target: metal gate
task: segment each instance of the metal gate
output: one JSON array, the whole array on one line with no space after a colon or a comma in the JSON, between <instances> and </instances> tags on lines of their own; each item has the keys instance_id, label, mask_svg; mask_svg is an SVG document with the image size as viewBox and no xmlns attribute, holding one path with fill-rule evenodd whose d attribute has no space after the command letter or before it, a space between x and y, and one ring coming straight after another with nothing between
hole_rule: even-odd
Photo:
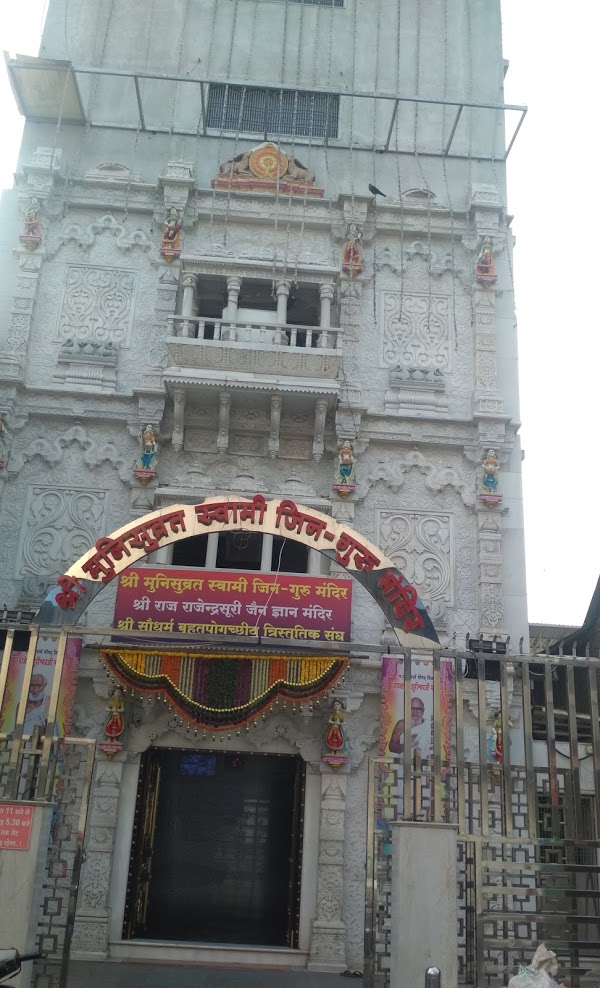
<instances>
[{"instance_id":1,"label":"metal gate","mask_svg":"<svg viewBox=\"0 0 600 988\"><path fill-rule=\"evenodd\" d=\"M468 985L505 985L521 963L527 964L540 940L555 950L573 985L597 985L600 973L600 728L598 714L600 659L558 656L491 657L469 653L443 652L433 657L433 757L422 760L406 746L402 755L370 759L365 930L365 985L388 985L391 929L391 824L396 821L448 822L458 825L457 897L458 907L457 947L460 983ZM451 684L451 744L444 750L441 741L441 682ZM411 674L416 655L404 652L405 722L410 724ZM499 761L490 757L490 731L500 738ZM443 662L452 665L452 676L439 677Z\"/></svg>"}]
</instances>

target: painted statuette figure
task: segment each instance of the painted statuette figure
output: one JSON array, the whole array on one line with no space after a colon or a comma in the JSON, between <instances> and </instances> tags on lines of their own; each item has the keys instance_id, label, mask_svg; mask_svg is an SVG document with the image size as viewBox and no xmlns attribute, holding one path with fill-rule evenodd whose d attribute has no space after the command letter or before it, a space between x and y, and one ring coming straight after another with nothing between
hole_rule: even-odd
<instances>
[{"instance_id":1,"label":"painted statuette figure","mask_svg":"<svg viewBox=\"0 0 600 988\"><path fill-rule=\"evenodd\" d=\"M346 497L355 491L356 487L355 478L355 467L353 450L349 441L344 441L339 449L338 458L338 463L334 480L333 489L342 497Z\"/></svg>"},{"instance_id":2,"label":"painted statuette figure","mask_svg":"<svg viewBox=\"0 0 600 988\"><path fill-rule=\"evenodd\" d=\"M106 709L109 713L109 717L104 728L106 737L109 741L116 742L124 732L124 716L125 708L123 696L123 691L120 687L116 687L108 701Z\"/></svg>"},{"instance_id":3,"label":"painted statuette figure","mask_svg":"<svg viewBox=\"0 0 600 988\"><path fill-rule=\"evenodd\" d=\"M341 701L336 697L333 701L325 736L325 751L322 759L336 769L347 762L348 758L345 722L345 713Z\"/></svg>"},{"instance_id":4,"label":"painted statuette figure","mask_svg":"<svg viewBox=\"0 0 600 988\"><path fill-rule=\"evenodd\" d=\"M348 238L343 247L342 254L342 270L346 271L352 277L361 272L364 268L362 261L362 249L361 244L362 236L362 232L356 224L350 223L348 227Z\"/></svg>"},{"instance_id":5,"label":"painted statuette figure","mask_svg":"<svg viewBox=\"0 0 600 988\"><path fill-rule=\"evenodd\" d=\"M27 250L32 251L36 250L42 242L42 232L39 219L40 207L39 200L33 196L24 215L24 229L23 233L19 238L20 242Z\"/></svg>"},{"instance_id":6,"label":"painted statuette figure","mask_svg":"<svg viewBox=\"0 0 600 988\"><path fill-rule=\"evenodd\" d=\"M179 257L181 253L181 236L182 220L180 214L173 208L171 208L163 228L160 253L169 263L174 259Z\"/></svg>"},{"instance_id":7,"label":"painted statuette figure","mask_svg":"<svg viewBox=\"0 0 600 988\"><path fill-rule=\"evenodd\" d=\"M479 500L486 502L490 505L497 504L502 501L502 495L498 493L498 476L499 464L497 456L494 450L490 448L485 455L482 466L482 486L483 492L478 495Z\"/></svg>"},{"instance_id":8,"label":"painted statuette figure","mask_svg":"<svg viewBox=\"0 0 600 988\"><path fill-rule=\"evenodd\" d=\"M530 965L526 967L519 967L518 973L509 980L508 988L560 988L559 983L555 980L558 970L558 964L555 952L546 948L545 944L540 944L537 949Z\"/></svg>"},{"instance_id":9,"label":"painted statuette figure","mask_svg":"<svg viewBox=\"0 0 600 988\"><path fill-rule=\"evenodd\" d=\"M477 261L475 273L477 282L485 285L494 283L497 279L492 251L493 247L493 243L490 237L484 237L481 246Z\"/></svg>"},{"instance_id":10,"label":"painted statuette figure","mask_svg":"<svg viewBox=\"0 0 600 988\"><path fill-rule=\"evenodd\" d=\"M158 445L154 428L151 424L147 424L141 431L140 440L140 448L137 464L133 471L134 475L142 482L146 482L156 477L157 471Z\"/></svg>"}]
</instances>

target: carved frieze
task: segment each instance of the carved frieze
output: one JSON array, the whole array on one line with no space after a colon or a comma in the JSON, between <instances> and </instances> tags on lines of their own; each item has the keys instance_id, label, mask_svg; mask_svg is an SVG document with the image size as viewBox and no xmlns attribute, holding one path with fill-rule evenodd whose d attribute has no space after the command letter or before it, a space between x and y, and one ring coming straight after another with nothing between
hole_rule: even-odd
<instances>
[{"instance_id":1,"label":"carved frieze","mask_svg":"<svg viewBox=\"0 0 600 988\"><path fill-rule=\"evenodd\" d=\"M438 627L445 625L446 609L454 605L454 528L452 515L444 513L405 511L388 511L380 510L378 520L378 542L410 582L416 586Z\"/></svg>"},{"instance_id":2,"label":"carved frieze","mask_svg":"<svg viewBox=\"0 0 600 988\"><path fill-rule=\"evenodd\" d=\"M383 365L410 369L414 368L437 369L443 372L450 370L450 345L451 299L444 295L404 293L399 291L383 290L380 297L381 360Z\"/></svg>"},{"instance_id":3,"label":"carved frieze","mask_svg":"<svg viewBox=\"0 0 600 988\"><path fill-rule=\"evenodd\" d=\"M76 265L67 265L63 293L55 338L62 343L71 340L81 343L109 343L127 348L130 344L138 274L134 270Z\"/></svg>"},{"instance_id":4,"label":"carved frieze","mask_svg":"<svg viewBox=\"0 0 600 988\"><path fill-rule=\"evenodd\" d=\"M110 214L106 214L97 221L90 224L84 229L78 224L72 224L63 231L58 240L59 246L74 240L83 250L89 250L94 244L99 235L108 232L114 237L117 248L124 252L130 251L133 247L139 247L149 252L154 246L142 230L129 231Z\"/></svg>"},{"instance_id":5,"label":"carved frieze","mask_svg":"<svg viewBox=\"0 0 600 988\"><path fill-rule=\"evenodd\" d=\"M107 501L106 492L79 488L65 488L34 485L28 488L24 507L23 522L17 556L16 576L23 579L23 596L37 599L42 596L46 586L75 559L79 557L95 540L105 528Z\"/></svg>"}]
</instances>

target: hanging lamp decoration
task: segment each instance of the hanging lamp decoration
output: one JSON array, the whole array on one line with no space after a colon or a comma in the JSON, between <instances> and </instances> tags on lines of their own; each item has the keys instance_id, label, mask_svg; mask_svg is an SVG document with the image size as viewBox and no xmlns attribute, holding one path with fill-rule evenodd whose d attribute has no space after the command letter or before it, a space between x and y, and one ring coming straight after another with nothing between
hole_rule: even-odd
<instances>
[{"instance_id":1,"label":"hanging lamp decoration","mask_svg":"<svg viewBox=\"0 0 600 988\"><path fill-rule=\"evenodd\" d=\"M196 728L215 731L236 728L265 715L266 710L281 699L295 704L312 701L333 687L346 668L348 658L323 654L306 656L297 654L276 655L272 653L242 652L230 653L183 653L144 650L112 649L100 651L109 672L126 687L142 694L159 694L181 718Z\"/></svg>"}]
</instances>

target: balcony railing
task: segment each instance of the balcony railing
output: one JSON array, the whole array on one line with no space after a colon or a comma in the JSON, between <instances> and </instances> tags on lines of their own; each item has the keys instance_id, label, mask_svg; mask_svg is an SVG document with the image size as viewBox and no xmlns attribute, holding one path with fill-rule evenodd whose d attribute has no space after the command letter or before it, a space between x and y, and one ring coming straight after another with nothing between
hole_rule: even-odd
<instances>
[{"instance_id":1,"label":"balcony railing","mask_svg":"<svg viewBox=\"0 0 600 988\"><path fill-rule=\"evenodd\" d=\"M233 343L251 345L268 345L282 348L307 350L322 349L341 351L342 343L342 331L338 328L254 322L235 322L199 317L175 315L168 317L171 337L208 342Z\"/></svg>"}]
</instances>

